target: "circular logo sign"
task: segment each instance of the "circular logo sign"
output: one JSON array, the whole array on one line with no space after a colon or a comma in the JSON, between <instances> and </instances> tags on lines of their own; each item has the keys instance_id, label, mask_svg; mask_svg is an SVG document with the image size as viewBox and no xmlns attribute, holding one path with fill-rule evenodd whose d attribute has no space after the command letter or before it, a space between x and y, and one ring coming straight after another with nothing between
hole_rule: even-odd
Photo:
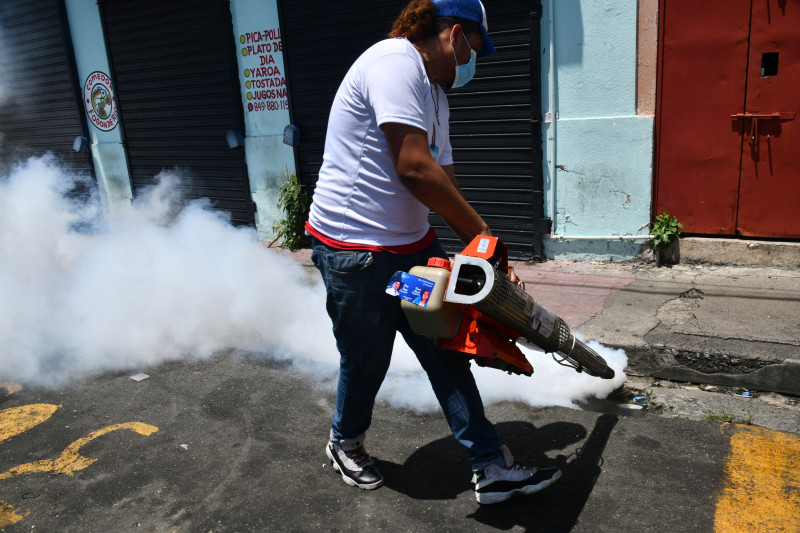
<instances>
[{"instance_id":1,"label":"circular logo sign","mask_svg":"<svg viewBox=\"0 0 800 533\"><path fill-rule=\"evenodd\" d=\"M85 83L83 92L87 114L94 126L103 131L109 131L116 127L118 120L118 116L116 107L116 103L110 78L106 74L96 71L89 75Z\"/></svg>"}]
</instances>

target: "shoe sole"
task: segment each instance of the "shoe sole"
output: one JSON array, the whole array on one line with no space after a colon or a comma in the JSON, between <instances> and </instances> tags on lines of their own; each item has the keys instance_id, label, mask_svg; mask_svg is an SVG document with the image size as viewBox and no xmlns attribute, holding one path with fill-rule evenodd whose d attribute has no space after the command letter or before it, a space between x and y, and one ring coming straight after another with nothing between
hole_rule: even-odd
<instances>
[{"instance_id":1,"label":"shoe sole","mask_svg":"<svg viewBox=\"0 0 800 533\"><path fill-rule=\"evenodd\" d=\"M531 485L505 492L476 493L476 500L481 504L491 504L504 502L512 498L515 494L530 495L541 491L552 485L562 477L562 474L559 470L556 475L549 479L541 482L536 485Z\"/></svg>"},{"instance_id":2,"label":"shoe sole","mask_svg":"<svg viewBox=\"0 0 800 533\"><path fill-rule=\"evenodd\" d=\"M370 484L361 484L346 475L335 460L332 452L330 446L326 446L326 454L332 466L336 472L340 474L345 483L350 486L356 487L363 490L373 490L382 486L384 482L383 480Z\"/></svg>"}]
</instances>

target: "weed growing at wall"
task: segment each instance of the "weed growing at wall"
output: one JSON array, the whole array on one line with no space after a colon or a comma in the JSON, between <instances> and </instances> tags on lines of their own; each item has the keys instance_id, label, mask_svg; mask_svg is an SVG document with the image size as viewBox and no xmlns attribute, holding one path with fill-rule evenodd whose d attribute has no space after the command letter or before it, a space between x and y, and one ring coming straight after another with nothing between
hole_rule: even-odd
<instances>
[{"instance_id":1,"label":"weed growing at wall","mask_svg":"<svg viewBox=\"0 0 800 533\"><path fill-rule=\"evenodd\" d=\"M670 216L666 210L663 214L657 215L655 221L652 226L653 245L657 247L666 247L679 238L679 234L684 228L683 224L679 222L675 216Z\"/></svg>"},{"instance_id":2,"label":"weed growing at wall","mask_svg":"<svg viewBox=\"0 0 800 533\"><path fill-rule=\"evenodd\" d=\"M296 175L291 173L285 173L286 178L281 187L278 205L284 212L284 218L274 224L273 228L281 242L281 246L293 251L307 246L308 240L304 228L308 208L310 204L310 196L304 191L305 186L301 184Z\"/></svg>"}]
</instances>

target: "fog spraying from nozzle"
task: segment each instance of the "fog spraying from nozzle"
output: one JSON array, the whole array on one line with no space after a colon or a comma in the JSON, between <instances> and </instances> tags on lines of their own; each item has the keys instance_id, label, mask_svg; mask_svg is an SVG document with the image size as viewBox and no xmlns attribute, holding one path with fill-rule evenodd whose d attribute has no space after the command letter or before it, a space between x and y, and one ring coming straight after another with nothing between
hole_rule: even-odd
<instances>
[{"instance_id":1,"label":"fog spraying from nozzle","mask_svg":"<svg viewBox=\"0 0 800 533\"><path fill-rule=\"evenodd\" d=\"M588 345L604 358L615 373L614 379L600 379L556 363L550 354L519 345L520 349L534 368L534 376L513 375L494 369L472 365L473 373L485 405L506 401L522 402L532 406L553 406L574 407L577 402L593 397L604 398L626 382L625 368L627 364L627 357L624 351L606 347L594 341L588 341ZM390 371L379 396L392 405L421 413L434 411L438 408L438 404L425 374L414 371L420 367L410 350L399 338L395 344L395 354Z\"/></svg>"},{"instance_id":2,"label":"fog spraying from nozzle","mask_svg":"<svg viewBox=\"0 0 800 533\"><path fill-rule=\"evenodd\" d=\"M135 209L105 226L96 226L102 206L97 198L71 199L69 192L77 180L91 178L70 175L50 156L30 159L0 178L0 381L15 381L28 385L54 387L109 371L158 373L160 363L210 357L235 348L292 363L290 369L333 393L339 360L325 307L325 290L318 281L308 282L308 272L296 262L260 244L254 228L237 228L205 202L184 203L177 193L175 173L162 173L152 189L137 194ZM572 406L574 401L593 396L603 397L624 383L625 354L592 344L618 374L613 380L600 380L557 365L550 356L523 349L536 370L532 378L472 366L485 403L519 401L538 406L555 405ZM414 355L398 335L392 365L378 399L393 406L419 412L437 412L439 408L428 381Z\"/></svg>"}]
</instances>

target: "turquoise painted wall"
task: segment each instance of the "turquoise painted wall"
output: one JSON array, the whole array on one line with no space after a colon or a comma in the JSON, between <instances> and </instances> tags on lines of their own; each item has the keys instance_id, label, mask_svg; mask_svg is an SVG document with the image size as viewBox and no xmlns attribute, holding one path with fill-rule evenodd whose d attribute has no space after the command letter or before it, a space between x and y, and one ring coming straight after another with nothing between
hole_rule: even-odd
<instances>
[{"instance_id":1,"label":"turquoise painted wall","mask_svg":"<svg viewBox=\"0 0 800 533\"><path fill-rule=\"evenodd\" d=\"M295 172L293 147L283 144L283 130L290 122L284 64L276 0L230 0L236 45L238 51L240 85L245 113L246 136L245 141L246 158L252 197L257 206L256 221L259 237L263 241L270 242L274 239L273 224L284 216L277 206L280 189L286 174Z\"/></svg>"},{"instance_id":2,"label":"turquoise painted wall","mask_svg":"<svg viewBox=\"0 0 800 533\"><path fill-rule=\"evenodd\" d=\"M131 209L132 193L125 150L122 140L121 127L119 123L112 129L105 131L97 127L89 119L90 141L90 151L99 185L111 219ZM110 71L98 5L96 0L66 0L66 7L77 67L79 79L82 87L93 72L101 72L108 76Z\"/></svg>"},{"instance_id":3,"label":"turquoise painted wall","mask_svg":"<svg viewBox=\"0 0 800 533\"><path fill-rule=\"evenodd\" d=\"M554 0L555 99L556 125L547 119L543 122L545 197L545 216L551 216L550 190L555 182L555 234L561 236L647 235L652 194L653 116L636 116L637 0ZM629 260L642 250L644 242L559 240L545 238L545 251L548 258L575 260ZM544 114L549 110L550 32L548 1L544 0L542 24L542 104ZM555 162L555 174L551 175L553 155Z\"/></svg>"},{"instance_id":4,"label":"turquoise painted wall","mask_svg":"<svg viewBox=\"0 0 800 533\"><path fill-rule=\"evenodd\" d=\"M551 216L550 189L555 186L555 234L562 236L610 236L647 234L651 205L653 116L636 116L637 0L554 0L555 104L557 123L543 122L544 149L545 215ZM277 207L278 193L286 173L295 173L293 148L282 144L283 129L289 122L288 106L281 95L253 94L263 79L285 79L282 50L274 48L280 42L276 0L231 0L235 44L239 51L240 86L245 110L245 148L252 197L257 206L256 222L261 240L273 239L272 224L283 215ZM91 126L91 149L100 182L112 212L130 207L131 191L120 127L106 132ZM82 82L94 71L110 72L96 0L66 0L79 74ZM634 243L615 241L579 241L544 239L548 258L586 260L631 258L642 249L642 240ZM548 0L543 1L542 29L542 103L545 113L549 108L549 21ZM253 68L273 67L272 73L254 77ZM555 173L550 173L554 148ZM269 43L272 49L258 48Z\"/></svg>"}]
</instances>

